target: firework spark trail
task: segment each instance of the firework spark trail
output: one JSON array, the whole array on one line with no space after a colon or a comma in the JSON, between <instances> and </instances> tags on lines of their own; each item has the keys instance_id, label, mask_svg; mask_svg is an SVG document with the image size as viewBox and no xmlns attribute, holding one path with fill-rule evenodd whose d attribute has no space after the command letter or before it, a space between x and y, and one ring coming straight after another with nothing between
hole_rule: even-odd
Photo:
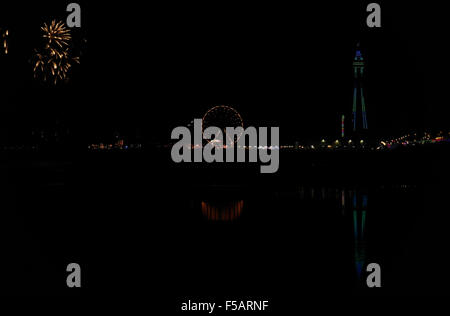
<instances>
[{"instance_id":1,"label":"firework spark trail","mask_svg":"<svg viewBox=\"0 0 450 316\"><path fill-rule=\"evenodd\" d=\"M8 54L8 39L9 33L8 29L4 30L1 27L0 29L0 35L2 50L5 55Z\"/></svg>"}]
</instances>

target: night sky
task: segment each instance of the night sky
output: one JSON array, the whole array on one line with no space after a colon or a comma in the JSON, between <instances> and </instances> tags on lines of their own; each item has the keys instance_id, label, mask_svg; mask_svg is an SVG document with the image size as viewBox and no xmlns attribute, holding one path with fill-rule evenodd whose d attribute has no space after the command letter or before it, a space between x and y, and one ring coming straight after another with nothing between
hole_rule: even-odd
<instances>
[{"instance_id":1,"label":"night sky","mask_svg":"<svg viewBox=\"0 0 450 316\"><path fill-rule=\"evenodd\" d=\"M25 5L9 7L2 4L0 26L8 26L10 30L10 55L1 61L2 100L0 109L2 130L21 132L31 126L40 127L51 126L56 121L70 128L78 138L87 141L99 140L115 131L131 137L139 135L148 141L167 142L173 127L187 124L194 118L200 118L211 106L224 104L234 106L242 115L246 126L280 126L281 142L337 136L339 132L339 118L342 113L349 114L352 104L352 60L358 40L367 64L366 96L369 127L374 135L399 135L406 131L430 127L436 129L448 127L448 120L442 113L445 109L445 68L448 64L444 20L435 16L439 9L434 5L423 3L418 7L382 2L382 29L368 29L365 23L367 2L340 2L332 4L246 4L219 2L212 4L174 4L144 6L142 2L118 4L114 2L97 4L82 2L82 28L73 32L75 50L81 54L81 65L75 68L70 83L56 87L46 87L33 79L29 61L33 49L41 44L39 26L53 18L66 19L66 2L58 5Z\"/></svg>"}]
</instances>

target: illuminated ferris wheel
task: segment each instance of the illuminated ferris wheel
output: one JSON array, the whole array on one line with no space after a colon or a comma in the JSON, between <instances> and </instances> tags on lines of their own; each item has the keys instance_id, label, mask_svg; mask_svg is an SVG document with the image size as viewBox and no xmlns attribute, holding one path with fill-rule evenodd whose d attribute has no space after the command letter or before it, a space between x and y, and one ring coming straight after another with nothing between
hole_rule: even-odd
<instances>
[{"instance_id":1,"label":"illuminated ferris wheel","mask_svg":"<svg viewBox=\"0 0 450 316\"><path fill-rule=\"evenodd\" d=\"M243 131L240 131L237 136L227 135L226 131L226 127L231 127L235 128L240 127L244 127L243 121L241 115L233 108L229 106L222 105L216 106L208 110L203 117L202 122L202 133L207 128L212 126L219 127L223 142L219 140L215 139L209 142L216 146L222 147L228 143L231 144L235 144L242 135ZM216 134L216 139L218 136Z\"/></svg>"}]
</instances>

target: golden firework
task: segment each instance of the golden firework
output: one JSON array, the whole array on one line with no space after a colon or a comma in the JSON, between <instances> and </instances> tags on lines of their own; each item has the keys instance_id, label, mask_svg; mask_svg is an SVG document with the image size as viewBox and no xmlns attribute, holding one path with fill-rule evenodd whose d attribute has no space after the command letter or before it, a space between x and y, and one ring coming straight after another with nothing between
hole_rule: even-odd
<instances>
[{"instance_id":1,"label":"golden firework","mask_svg":"<svg viewBox=\"0 0 450 316\"><path fill-rule=\"evenodd\" d=\"M48 45L50 46L54 43L61 48L68 46L70 41L71 41L71 37L70 30L66 28L66 27L62 21L59 21L53 20L48 26L46 22L40 29L44 32L43 37L48 40Z\"/></svg>"},{"instance_id":2,"label":"golden firework","mask_svg":"<svg viewBox=\"0 0 450 316\"><path fill-rule=\"evenodd\" d=\"M71 50L72 38L70 32L62 22L53 20L50 24L45 23L41 28L45 42L44 49L42 50L35 50L34 57L34 66L33 70L35 78L40 78L45 82L51 82L56 85L59 80L64 81L68 80L68 75L73 63L80 63L79 57L72 57Z\"/></svg>"}]
</instances>

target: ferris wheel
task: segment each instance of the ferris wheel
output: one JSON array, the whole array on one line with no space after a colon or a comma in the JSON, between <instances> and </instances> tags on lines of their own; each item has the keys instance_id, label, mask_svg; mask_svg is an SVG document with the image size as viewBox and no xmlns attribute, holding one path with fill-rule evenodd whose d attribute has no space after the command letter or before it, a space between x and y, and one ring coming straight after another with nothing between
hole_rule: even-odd
<instances>
[{"instance_id":1,"label":"ferris wheel","mask_svg":"<svg viewBox=\"0 0 450 316\"><path fill-rule=\"evenodd\" d=\"M240 127L244 127L243 121L241 115L233 108L229 106L223 105L219 105L221 106L216 106L208 110L205 114L202 119L202 134L206 128L213 126L219 128L220 130L221 137L223 141L217 139L207 141L215 146L222 147L226 146L227 142L234 145L239 139L242 135L243 131L242 129L236 136L231 135L227 135L226 131L226 127L231 127L235 128ZM216 138L219 136L216 134Z\"/></svg>"}]
</instances>

